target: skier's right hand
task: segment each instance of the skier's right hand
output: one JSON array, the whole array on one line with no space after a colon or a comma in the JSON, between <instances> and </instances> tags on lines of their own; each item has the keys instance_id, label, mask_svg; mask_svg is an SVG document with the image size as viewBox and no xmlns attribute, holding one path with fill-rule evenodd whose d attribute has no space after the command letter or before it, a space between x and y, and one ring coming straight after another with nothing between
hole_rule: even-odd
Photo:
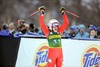
<instances>
[{"instance_id":1,"label":"skier's right hand","mask_svg":"<svg viewBox=\"0 0 100 67\"><path fill-rule=\"evenodd\" d=\"M45 6L40 6L38 9L38 11L42 14L44 14L45 8Z\"/></svg>"}]
</instances>

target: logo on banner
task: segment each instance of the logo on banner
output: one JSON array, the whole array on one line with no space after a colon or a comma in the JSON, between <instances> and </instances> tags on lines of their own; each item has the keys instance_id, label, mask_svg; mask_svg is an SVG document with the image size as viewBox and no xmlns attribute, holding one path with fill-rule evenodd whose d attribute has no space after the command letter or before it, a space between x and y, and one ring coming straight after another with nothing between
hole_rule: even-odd
<instances>
[{"instance_id":1,"label":"logo on banner","mask_svg":"<svg viewBox=\"0 0 100 67\"><path fill-rule=\"evenodd\" d=\"M98 65L99 62L100 64L100 47L96 45L92 45L88 47L84 52L82 56L82 64L81 62L82 66L83 67L97 67Z\"/></svg>"},{"instance_id":2,"label":"logo on banner","mask_svg":"<svg viewBox=\"0 0 100 67\"><path fill-rule=\"evenodd\" d=\"M35 63L33 64L37 67L47 67L48 55L48 48L47 43L44 43L42 44L38 47L36 51L35 55L34 59L35 58L33 63Z\"/></svg>"}]
</instances>

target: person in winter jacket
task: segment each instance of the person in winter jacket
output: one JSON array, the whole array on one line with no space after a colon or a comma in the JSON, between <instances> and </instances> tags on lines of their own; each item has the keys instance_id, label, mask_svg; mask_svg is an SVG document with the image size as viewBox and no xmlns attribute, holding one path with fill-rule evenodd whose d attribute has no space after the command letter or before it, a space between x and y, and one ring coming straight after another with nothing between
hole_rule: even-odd
<instances>
[{"instance_id":1,"label":"person in winter jacket","mask_svg":"<svg viewBox=\"0 0 100 67\"><path fill-rule=\"evenodd\" d=\"M81 23L78 27L79 30L75 37L76 38L80 39L84 39L89 38L89 33L86 32L86 29L84 25L82 24Z\"/></svg>"},{"instance_id":2,"label":"person in winter jacket","mask_svg":"<svg viewBox=\"0 0 100 67\"><path fill-rule=\"evenodd\" d=\"M7 24L3 24L2 26L2 30L0 32L0 36L10 36L8 28L8 25Z\"/></svg>"}]
</instances>

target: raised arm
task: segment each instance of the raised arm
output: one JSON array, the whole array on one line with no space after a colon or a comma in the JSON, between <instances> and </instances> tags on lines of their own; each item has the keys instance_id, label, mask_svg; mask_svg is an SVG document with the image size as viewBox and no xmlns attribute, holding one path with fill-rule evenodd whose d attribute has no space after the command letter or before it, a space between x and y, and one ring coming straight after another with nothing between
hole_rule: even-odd
<instances>
[{"instance_id":1,"label":"raised arm","mask_svg":"<svg viewBox=\"0 0 100 67\"><path fill-rule=\"evenodd\" d=\"M40 26L43 32L46 36L47 37L49 33L49 29L47 27L44 22L44 11L42 9L44 8L40 7L40 12L41 12L40 16L39 20L40 18Z\"/></svg>"},{"instance_id":2,"label":"raised arm","mask_svg":"<svg viewBox=\"0 0 100 67\"><path fill-rule=\"evenodd\" d=\"M66 9L62 8L61 10L64 23L59 27L59 31L61 35L62 34L69 24L69 22L68 18L65 13L64 10Z\"/></svg>"}]
</instances>

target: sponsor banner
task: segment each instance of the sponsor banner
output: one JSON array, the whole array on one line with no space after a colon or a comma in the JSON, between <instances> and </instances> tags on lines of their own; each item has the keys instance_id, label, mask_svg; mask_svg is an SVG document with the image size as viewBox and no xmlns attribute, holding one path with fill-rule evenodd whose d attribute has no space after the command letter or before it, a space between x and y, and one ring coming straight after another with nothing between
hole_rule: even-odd
<instances>
[{"instance_id":1,"label":"sponsor banner","mask_svg":"<svg viewBox=\"0 0 100 67\"><path fill-rule=\"evenodd\" d=\"M94 44L90 46L86 48L86 49L83 54L81 60L82 58L81 62L82 60L82 66L80 67L98 67L99 66L98 63L100 63L100 46L96 45L95 46Z\"/></svg>"},{"instance_id":2,"label":"sponsor banner","mask_svg":"<svg viewBox=\"0 0 100 67\"><path fill-rule=\"evenodd\" d=\"M46 40L47 39L38 39L26 38L22 38L21 41L20 45L17 59L16 64L16 66L14 67L46 67L47 66L47 62L48 56L47 58L48 54L48 46Z\"/></svg>"},{"instance_id":3,"label":"sponsor banner","mask_svg":"<svg viewBox=\"0 0 100 67\"><path fill-rule=\"evenodd\" d=\"M70 40L66 39L68 40L64 39L62 41L63 45L62 49L63 47L63 52L64 58L63 67L96 67L96 66L100 60L99 57L100 59L99 55L100 56L99 52L100 54L100 41L96 41L82 40ZM91 49L94 48L96 49ZM88 54L91 53L93 54ZM86 65L88 66L85 66Z\"/></svg>"},{"instance_id":4,"label":"sponsor banner","mask_svg":"<svg viewBox=\"0 0 100 67\"><path fill-rule=\"evenodd\" d=\"M63 66L64 67L93 67L98 66L98 62L100 61L100 41L91 41L87 40L89 41L83 40L76 40L66 39L62 39L63 56L64 57ZM47 67L47 65L48 57L47 59L48 53L48 46L47 41L46 39L42 39L26 38L22 38L21 41L18 54L17 58L16 65L15 67Z\"/></svg>"}]
</instances>

